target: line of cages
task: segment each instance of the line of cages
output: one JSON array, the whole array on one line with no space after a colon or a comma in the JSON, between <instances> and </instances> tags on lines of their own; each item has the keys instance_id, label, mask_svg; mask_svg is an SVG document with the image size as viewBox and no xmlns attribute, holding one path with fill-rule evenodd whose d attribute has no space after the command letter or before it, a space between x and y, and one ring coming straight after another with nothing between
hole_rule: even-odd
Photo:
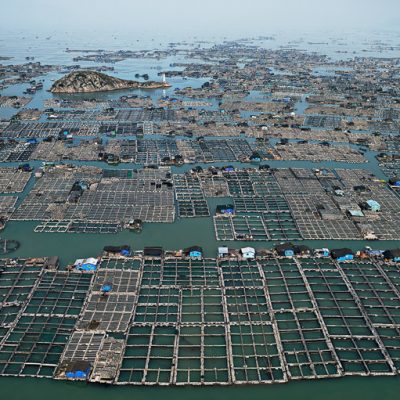
<instances>
[{"instance_id":1,"label":"line of cages","mask_svg":"<svg viewBox=\"0 0 400 400\"><path fill-rule=\"evenodd\" d=\"M345 219L337 221L321 220L310 218L305 218L300 216L295 218L297 227L302 237L306 240L319 240L323 239L330 240L359 240L363 238L360 232L352 221Z\"/></svg>"},{"instance_id":2,"label":"line of cages","mask_svg":"<svg viewBox=\"0 0 400 400\"><path fill-rule=\"evenodd\" d=\"M358 261L350 265L342 266L344 273L354 289L364 311L367 315L394 363L395 367L400 370L400 344L399 340L400 334L400 306L399 299L400 295L399 291L400 273L399 269L383 265L383 266L366 261L362 262Z\"/></svg>"},{"instance_id":3,"label":"line of cages","mask_svg":"<svg viewBox=\"0 0 400 400\"><path fill-rule=\"evenodd\" d=\"M30 315L47 315L59 316L78 317L84 304L87 294L93 278L92 274L79 274L71 272L57 271L58 272L47 271L42 275L40 280L34 289L30 298L23 312Z\"/></svg>"},{"instance_id":4,"label":"line of cages","mask_svg":"<svg viewBox=\"0 0 400 400\"><path fill-rule=\"evenodd\" d=\"M75 326L76 318L67 316L37 315L28 315L22 314L17 323L9 332L6 336L0 348L0 375L9 376L52 377L57 367L60 357L69 338Z\"/></svg>"},{"instance_id":5,"label":"line of cages","mask_svg":"<svg viewBox=\"0 0 400 400\"><path fill-rule=\"evenodd\" d=\"M280 240L284 240L288 241L295 240L301 240L302 238L297 226L290 213L275 212L250 215L222 216L224 217L216 216L213 219L216 239L220 241L232 241L236 240L253 241Z\"/></svg>"},{"instance_id":6,"label":"line of cages","mask_svg":"<svg viewBox=\"0 0 400 400\"><path fill-rule=\"evenodd\" d=\"M270 324L229 325L231 326L201 324L183 325L132 325L128 334L125 352L118 379L118 383L141 384L216 384L284 381L285 377L282 366L272 327Z\"/></svg>"},{"instance_id":7,"label":"line of cages","mask_svg":"<svg viewBox=\"0 0 400 400\"><path fill-rule=\"evenodd\" d=\"M140 273L139 266L132 269L134 262L129 262L127 266L118 260L106 259L102 266L96 273L84 306L80 314L77 324L77 329L93 331L118 332L122 333L126 331L133 314L137 300L137 289ZM111 289L108 293L103 290L105 286Z\"/></svg>"},{"instance_id":8,"label":"line of cages","mask_svg":"<svg viewBox=\"0 0 400 400\"><path fill-rule=\"evenodd\" d=\"M290 212L289 206L285 198L281 195L267 195L263 197L259 196L249 197L234 197L233 200L236 212L245 214L250 213L277 212Z\"/></svg>"},{"instance_id":9,"label":"line of cages","mask_svg":"<svg viewBox=\"0 0 400 400\"><path fill-rule=\"evenodd\" d=\"M106 223L102 222L100 223L83 221L63 220L50 220L48 221L43 221L34 228L34 233L85 233L108 234L116 234L122 230L121 224L113 223Z\"/></svg>"},{"instance_id":10,"label":"line of cages","mask_svg":"<svg viewBox=\"0 0 400 400\"><path fill-rule=\"evenodd\" d=\"M138 384L205 384L233 382L269 382L353 374L393 374L398 366L398 332L397 327L399 270L369 262L347 263L340 268L331 259L315 258L295 259L269 258L250 261L183 260L171 259L135 260L105 259L95 277L91 292L76 327L83 329L125 333L129 329L126 351L118 382ZM69 335L73 330L91 282L92 275L57 272L46 272L32 294L20 319L6 336L0 349L0 366L4 375L52 376ZM145 357L132 357L129 351L136 352L141 344L129 343L130 333L137 340L145 340L134 329L147 329L150 337ZM169 342L173 356L162 357L165 346L152 343L159 336ZM117 292L104 297L98 292L105 281L110 282ZM207 355L222 351L218 361ZM134 295L141 272L142 277L139 293ZM167 329L166 337L158 333ZM217 348L211 343L221 341ZM185 332L195 332L187 338ZM195 356L184 354L194 351ZM200 340L200 348L195 344Z\"/></svg>"},{"instance_id":11,"label":"line of cages","mask_svg":"<svg viewBox=\"0 0 400 400\"><path fill-rule=\"evenodd\" d=\"M21 314L22 310L38 281L42 273L43 263L28 264L23 260L12 260L0 259L0 343L7 333L9 329Z\"/></svg>"},{"instance_id":12,"label":"line of cages","mask_svg":"<svg viewBox=\"0 0 400 400\"><path fill-rule=\"evenodd\" d=\"M65 212L64 218L74 220L85 219L92 222L114 222L125 221L127 222L133 219L140 219L145 222L153 222L170 223L174 221L175 217L175 208L173 205L169 206L134 205L105 205L101 206L93 204L79 204L75 205L70 205Z\"/></svg>"},{"instance_id":13,"label":"line of cages","mask_svg":"<svg viewBox=\"0 0 400 400\"><path fill-rule=\"evenodd\" d=\"M215 286L219 287L219 276L217 266L214 259L207 259L197 260L185 259L171 259L147 259L143 261L143 271L142 275L141 286L156 286L160 285L177 286L205 286L210 287Z\"/></svg>"},{"instance_id":14,"label":"line of cages","mask_svg":"<svg viewBox=\"0 0 400 400\"><path fill-rule=\"evenodd\" d=\"M118 258L112 257L102 257L100 271L101 269L112 270L130 270L139 271L142 266L142 258L134 258L116 257Z\"/></svg>"},{"instance_id":15,"label":"line of cages","mask_svg":"<svg viewBox=\"0 0 400 400\"><path fill-rule=\"evenodd\" d=\"M0 168L0 193L13 193L22 192L26 186L31 177L31 173L27 172L23 172L14 168L6 168L2 167L4 168Z\"/></svg>"},{"instance_id":16,"label":"line of cages","mask_svg":"<svg viewBox=\"0 0 400 400\"><path fill-rule=\"evenodd\" d=\"M176 174L174 177L174 181L177 204L178 214L181 217L196 217L209 216L210 214L207 202L204 196L204 193L199 179L197 176L193 176L186 174Z\"/></svg>"},{"instance_id":17,"label":"line of cages","mask_svg":"<svg viewBox=\"0 0 400 400\"><path fill-rule=\"evenodd\" d=\"M191 194L191 195L184 194L184 195L177 193L177 203L178 213L179 217L187 218L188 217L206 217L210 215L208 204L203 195L195 195Z\"/></svg>"},{"instance_id":18,"label":"line of cages","mask_svg":"<svg viewBox=\"0 0 400 400\"><path fill-rule=\"evenodd\" d=\"M205 175L207 176L200 176L201 187L206 197L226 197L230 195L228 186L225 178L221 176L217 176L211 175L212 176Z\"/></svg>"},{"instance_id":19,"label":"line of cages","mask_svg":"<svg viewBox=\"0 0 400 400\"><path fill-rule=\"evenodd\" d=\"M327 331L342 365L345 374L355 374L368 375L372 373L385 374L393 373L391 361L385 354L386 350L380 343L380 339L374 330L368 317L360 307L354 296L353 289L348 286L344 280L338 268L319 270L303 270L318 305L318 309L326 326Z\"/></svg>"}]
</instances>

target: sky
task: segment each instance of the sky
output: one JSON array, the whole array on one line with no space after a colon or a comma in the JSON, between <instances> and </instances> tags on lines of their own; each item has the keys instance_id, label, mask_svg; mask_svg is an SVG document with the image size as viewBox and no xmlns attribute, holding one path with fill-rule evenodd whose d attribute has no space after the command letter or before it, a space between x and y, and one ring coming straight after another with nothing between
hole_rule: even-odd
<instances>
[{"instance_id":1,"label":"sky","mask_svg":"<svg viewBox=\"0 0 400 400\"><path fill-rule=\"evenodd\" d=\"M65 31L128 32L160 35L167 34L184 34L232 35L241 36L270 34L276 31L295 31L302 32L331 30L341 32L352 30L381 30L400 29L400 0L223 0L40 0L0 0L1 22L0 29L16 31L21 29L35 32L56 31Z\"/></svg>"}]
</instances>

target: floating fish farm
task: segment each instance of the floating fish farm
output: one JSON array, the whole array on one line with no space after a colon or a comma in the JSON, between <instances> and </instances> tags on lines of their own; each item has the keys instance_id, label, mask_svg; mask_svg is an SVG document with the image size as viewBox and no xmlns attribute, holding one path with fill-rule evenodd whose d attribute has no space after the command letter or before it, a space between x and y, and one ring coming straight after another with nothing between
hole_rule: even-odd
<instances>
[{"instance_id":1,"label":"floating fish farm","mask_svg":"<svg viewBox=\"0 0 400 400\"><path fill-rule=\"evenodd\" d=\"M126 385L211 385L273 383L301 379L330 378L351 375L395 375L400 369L399 321L400 273L399 268L381 261L367 259L341 263L330 258L301 257L289 258L273 256L248 260L230 258L220 259L188 259L172 257L150 257L136 256L132 258L102 258L96 272L77 272L57 269L55 259L3 259L0 274L1 301L0 374L4 376L24 376L60 379L81 379L93 382Z\"/></svg>"}]
</instances>

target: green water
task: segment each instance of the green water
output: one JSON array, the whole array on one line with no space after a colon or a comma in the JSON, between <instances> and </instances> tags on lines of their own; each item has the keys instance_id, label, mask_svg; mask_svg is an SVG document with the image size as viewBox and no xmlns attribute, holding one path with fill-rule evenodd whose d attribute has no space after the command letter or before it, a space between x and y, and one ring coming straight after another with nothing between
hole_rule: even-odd
<instances>
[{"instance_id":1,"label":"green water","mask_svg":"<svg viewBox=\"0 0 400 400\"><path fill-rule=\"evenodd\" d=\"M168 250L182 249L194 245L202 246L205 257L217 257L217 247L226 245L232 248L239 248L247 246L251 246L257 249L266 249L274 247L278 242L217 241L214 234L213 222L209 216L205 218L192 218L180 219L172 224L154 223L145 223L142 233L138 234L125 230L117 234L106 234L102 235L94 234L52 233L34 233L34 229L38 222L8 222L6 230L2 233L1 238L20 240L21 244L20 248L9 256L16 257L38 257L58 255L62 265L66 265L78 258L83 258L100 255L104 246L128 244L135 250L140 250L147 246L160 246ZM349 247L357 251L367 245L377 249L396 248L399 242L393 241L378 242L358 241L338 241L318 240L316 241L301 241L302 244L308 245L312 248L325 247L331 248L340 247Z\"/></svg>"}]
</instances>

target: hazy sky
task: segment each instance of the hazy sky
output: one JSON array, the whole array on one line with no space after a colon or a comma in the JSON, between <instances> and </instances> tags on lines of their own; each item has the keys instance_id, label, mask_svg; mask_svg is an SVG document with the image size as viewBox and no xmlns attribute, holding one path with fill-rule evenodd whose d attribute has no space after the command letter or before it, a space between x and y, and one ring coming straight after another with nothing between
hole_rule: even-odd
<instances>
[{"instance_id":1,"label":"hazy sky","mask_svg":"<svg viewBox=\"0 0 400 400\"><path fill-rule=\"evenodd\" d=\"M184 0L11 0L0 0L1 25L3 29L12 30L27 29L39 32L50 30L58 30L62 31L82 29L101 31L126 31L159 34L168 33L177 34L210 34L225 35L267 34L277 30L282 31L287 29L300 31L319 30L323 29L343 31L353 28L365 30L400 28L400 0Z\"/></svg>"}]
</instances>

